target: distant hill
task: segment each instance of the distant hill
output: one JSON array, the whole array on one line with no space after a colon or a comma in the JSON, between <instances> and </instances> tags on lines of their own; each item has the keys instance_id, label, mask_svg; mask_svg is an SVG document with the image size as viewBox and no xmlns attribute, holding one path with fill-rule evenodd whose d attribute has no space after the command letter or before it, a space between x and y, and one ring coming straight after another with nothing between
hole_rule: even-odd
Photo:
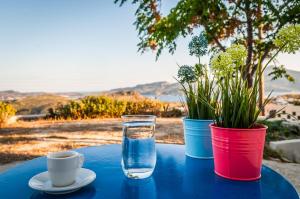
<instances>
[{"instance_id":1,"label":"distant hill","mask_svg":"<svg viewBox=\"0 0 300 199\"><path fill-rule=\"evenodd\" d=\"M70 99L61 96L48 94L43 94L41 95L27 96L18 100L8 102L17 110L17 115L39 114L46 114L49 108L57 106L59 104L63 104L67 103Z\"/></svg>"},{"instance_id":2,"label":"distant hill","mask_svg":"<svg viewBox=\"0 0 300 199\"><path fill-rule=\"evenodd\" d=\"M3 91L0 91L0 101L12 101L19 100L23 98L31 96L31 97L35 96L48 95L52 95L61 96L66 98L75 99L89 95L91 93L85 92L60 92L56 93L42 92L20 92L12 90L7 90Z\"/></svg>"},{"instance_id":3,"label":"distant hill","mask_svg":"<svg viewBox=\"0 0 300 199\"><path fill-rule=\"evenodd\" d=\"M40 99L45 99L45 96L53 96L49 98L64 99L77 99L89 95L93 95L108 94L122 92L127 92L132 91L137 92L145 96L177 96L181 95L180 89L180 85L177 83L171 83L164 81L159 82L155 82L146 84L141 84L131 87L118 88L107 91L97 92L63 92L57 93L35 92L19 92L11 90L4 91L0 91L0 100L5 101L19 101L24 98L32 96L41 96ZM300 93L300 71L288 70L288 73L294 77L296 82L294 83L289 82L285 79L280 79L272 81L270 76L266 75L271 72L271 69L267 69L265 73L265 88L266 92L270 92L272 89L275 94L281 93L285 93L292 92ZM62 96L64 98L58 98ZM37 101L41 101L38 99L37 97ZM31 98L27 98L26 100Z\"/></svg>"},{"instance_id":4,"label":"distant hill","mask_svg":"<svg viewBox=\"0 0 300 199\"><path fill-rule=\"evenodd\" d=\"M113 89L108 92L130 91L134 91L139 93L143 95L151 95L155 96L164 95L178 95L179 93L179 84L177 83L169 83L165 81L161 81L163 82L157 82L145 84L140 84L133 87L129 87Z\"/></svg>"},{"instance_id":5,"label":"distant hill","mask_svg":"<svg viewBox=\"0 0 300 199\"><path fill-rule=\"evenodd\" d=\"M4 91L0 91L0 100L5 101L15 100L21 98L28 96L36 96L46 94L43 92L20 92L12 90L8 90Z\"/></svg>"},{"instance_id":6,"label":"distant hill","mask_svg":"<svg viewBox=\"0 0 300 199\"><path fill-rule=\"evenodd\" d=\"M288 74L289 74L294 77L295 81L296 82L292 83L287 80L283 78L275 80L270 80L273 78L267 75L271 72L271 69L267 68L265 74L265 91L268 92L272 91L277 93L278 92L286 93L287 92L295 92L299 93L300 91L300 71L291 70L287 70Z\"/></svg>"},{"instance_id":7,"label":"distant hill","mask_svg":"<svg viewBox=\"0 0 300 199\"><path fill-rule=\"evenodd\" d=\"M123 91L135 91L140 93L143 95L150 95L154 96L167 95L181 95L180 90L180 85L177 83L169 83L164 81L162 82L157 82L137 85L133 87L129 87L114 89L110 90L110 92ZM268 68L265 72L265 91L268 92L272 91L276 93L281 92L281 93L290 92L300 92L300 71L288 70L286 71L295 78L295 83L291 83L285 79L270 80L273 78L267 75L272 71Z\"/></svg>"}]
</instances>

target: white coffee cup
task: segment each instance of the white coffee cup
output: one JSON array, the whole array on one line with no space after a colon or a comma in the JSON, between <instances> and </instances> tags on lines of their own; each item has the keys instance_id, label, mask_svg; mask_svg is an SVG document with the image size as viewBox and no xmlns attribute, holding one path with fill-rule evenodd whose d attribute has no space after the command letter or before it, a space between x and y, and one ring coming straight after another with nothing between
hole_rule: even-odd
<instances>
[{"instance_id":1,"label":"white coffee cup","mask_svg":"<svg viewBox=\"0 0 300 199\"><path fill-rule=\"evenodd\" d=\"M47 164L49 176L53 186L67 186L74 183L75 181L78 170L82 167L84 160L84 156L81 154L77 152L73 151L65 151L63 152L59 152L49 153L47 156Z\"/></svg>"}]
</instances>

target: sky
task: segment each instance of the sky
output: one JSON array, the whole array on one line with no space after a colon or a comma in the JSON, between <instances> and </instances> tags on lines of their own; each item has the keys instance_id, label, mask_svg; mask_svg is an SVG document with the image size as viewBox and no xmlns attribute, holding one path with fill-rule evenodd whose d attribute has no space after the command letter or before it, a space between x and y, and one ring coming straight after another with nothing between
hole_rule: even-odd
<instances>
[{"instance_id":1,"label":"sky","mask_svg":"<svg viewBox=\"0 0 300 199\"><path fill-rule=\"evenodd\" d=\"M112 0L5 0L0 0L0 90L33 91L61 92L72 91L100 91L114 88L131 86L158 81L166 81L173 82L179 65L195 63L195 59L189 56L187 46L190 38L178 38L178 46L174 55L164 52L156 62L155 58L155 52L150 51L143 54L137 52L138 35L133 24L134 20L135 6L128 3L121 7L114 4ZM280 63L285 64L289 69L300 70L299 59L300 53L293 55L279 55ZM163 12L167 12L177 1L164 1L162 8Z\"/></svg>"}]
</instances>

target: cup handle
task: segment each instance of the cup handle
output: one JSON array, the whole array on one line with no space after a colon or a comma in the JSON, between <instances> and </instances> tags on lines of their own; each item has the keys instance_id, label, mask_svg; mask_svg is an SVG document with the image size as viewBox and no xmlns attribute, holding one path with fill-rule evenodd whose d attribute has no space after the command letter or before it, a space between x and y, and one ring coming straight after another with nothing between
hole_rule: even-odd
<instances>
[{"instance_id":1,"label":"cup handle","mask_svg":"<svg viewBox=\"0 0 300 199\"><path fill-rule=\"evenodd\" d=\"M79 153L78 156L78 168L81 168L83 166L84 160L84 155Z\"/></svg>"}]
</instances>

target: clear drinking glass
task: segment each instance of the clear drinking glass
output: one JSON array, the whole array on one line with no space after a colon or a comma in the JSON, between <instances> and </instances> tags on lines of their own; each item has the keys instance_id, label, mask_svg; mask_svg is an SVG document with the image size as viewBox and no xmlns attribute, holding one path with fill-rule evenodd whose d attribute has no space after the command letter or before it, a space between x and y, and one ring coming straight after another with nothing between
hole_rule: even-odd
<instances>
[{"instance_id":1,"label":"clear drinking glass","mask_svg":"<svg viewBox=\"0 0 300 199\"><path fill-rule=\"evenodd\" d=\"M155 167L156 161L155 136L154 137L156 116L150 115L126 115L122 116L123 122L123 132L122 155L122 168L126 176L130 178L140 179L150 177Z\"/></svg>"}]
</instances>

